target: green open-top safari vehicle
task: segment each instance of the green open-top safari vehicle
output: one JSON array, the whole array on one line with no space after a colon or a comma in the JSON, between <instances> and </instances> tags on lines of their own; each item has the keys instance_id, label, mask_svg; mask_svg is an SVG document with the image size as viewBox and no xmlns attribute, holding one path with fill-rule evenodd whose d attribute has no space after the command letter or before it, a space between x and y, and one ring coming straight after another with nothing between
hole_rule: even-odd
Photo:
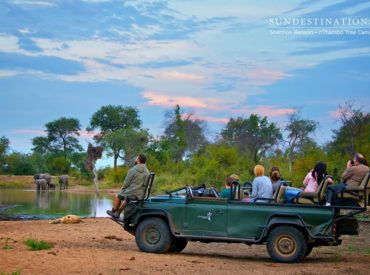
<instances>
[{"instance_id":1,"label":"green open-top safari vehicle","mask_svg":"<svg viewBox=\"0 0 370 275\"><path fill-rule=\"evenodd\" d=\"M243 243L248 245L257 244L265 244L272 259L279 262L298 262L310 253L315 246L341 245L340 235L358 235L358 223L354 215L366 211L367 201L366 193L370 173L365 178L361 188L357 193L349 193L358 204L354 206L339 206L327 207L322 204L322 197L325 191L321 189L317 197L298 198L292 203L284 203L285 186L280 188L272 200L263 200L259 202L249 203L240 200L242 192L238 182L232 185L231 197L227 199L219 198L216 190L212 187L208 188L204 186L194 187L184 187L158 196L150 197L150 192L154 176L152 172L149 177L145 196L141 199L131 201L126 207L123 220L116 220L126 230L135 236L139 249L146 252L160 253L167 252L179 252L183 250L189 241L212 242Z\"/></svg>"}]
</instances>

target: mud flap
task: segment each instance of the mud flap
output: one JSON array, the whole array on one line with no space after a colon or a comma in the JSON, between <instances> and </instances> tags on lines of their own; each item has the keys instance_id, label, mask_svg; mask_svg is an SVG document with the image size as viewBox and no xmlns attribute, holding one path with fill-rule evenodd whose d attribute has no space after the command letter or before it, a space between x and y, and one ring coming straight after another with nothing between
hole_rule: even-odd
<instances>
[{"instance_id":1,"label":"mud flap","mask_svg":"<svg viewBox=\"0 0 370 275\"><path fill-rule=\"evenodd\" d=\"M336 226L336 231L338 236L343 235L358 235L359 233L359 225L357 219L353 217L347 217L345 218L340 220L336 222L337 228Z\"/></svg>"}]
</instances>

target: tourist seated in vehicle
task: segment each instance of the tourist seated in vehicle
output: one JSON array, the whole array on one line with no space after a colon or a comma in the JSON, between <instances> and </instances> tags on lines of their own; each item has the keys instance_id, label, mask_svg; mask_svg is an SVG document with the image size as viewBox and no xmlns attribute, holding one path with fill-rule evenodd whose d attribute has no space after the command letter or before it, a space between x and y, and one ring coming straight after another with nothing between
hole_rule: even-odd
<instances>
[{"instance_id":1,"label":"tourist seated in vehicle","mask_svg":"<svg viewBox=\"0 0 370 275\"><path fill-rule=\"evenodd\" d=\"M283 183L282 180L280 170L278 167L274 166L275 167L272 167L269 174L273 189L273 193L275 193Z\"/></svg>"},{"instance_id":2,"label":"tourist seated in vehicle","mask_svg":"<svg viewBox=\"0 0 370 275\"><path fill-rule=\"evenodd\" d=\"M226 178L224 182L225 188L219 193L219 197L222 198L231 198L231 185L234 180L232 179L234 178L229 177L227 178Z\"/></svg>"},{"instance_id":3,"label":"tourist seated in vehicle","mask_svg":"<svg viewBox=\"0 0 370 275\"><path fill-rule=\"evenodd\" d=\"M232 178L233 181L239 182L240 179L238 175L236 174L232 174L231 173L230 178Z\"/></svg>"},{"instance_id":4,"label":"tourist seated in vehicle","mask_svg":"<svg viewBox=\"0 0 370 275\"><path fill-rule=\"evenodd\" d=\"M265 176L264 174L265 170L263 166L261 165L257 165L254 167L254 171L255 177L252 183L252 193L249 198L250 203L251 202L264 202L268 201L273 198L272 197L273 193L273 188L270 180L269 177Z\"/></svg>"},{"instance_id":5,"label":"tourist seated in vehicle","mask_svg":"<svg viewBox=\"0 0 370 275\"><path fill-rule=\"evenodd\" d=\"M326 192L325 197L327 206L332 206L330 205L335 204L338 194L344 191L347 187L355 186L359 186L369 171L368 163L362 154L356 153L353 159L348 161L345 169L342 175L342 183L330 187Z\"/></svg>"},{"instance_id":6,"label":"tourist seated in vehicle","mask_svg":"<svg viewBox=\"0 0 370 275\"><path fill-rule=\"evenodd\" d=\"M144 196L146 189L145 184L150 173L146 166L146 156L143 154L139 154L135 161L135 166L131 168L128 172L123 185L119 193L115 197L114 204L112 210L107 210L108 215L114 218L119 218L120 214L125 208L127 204L130 199L140 199Z\"/></svg>"},{"instance_id":7,"label":"tourist seated in vehicle","mask_svg":"<svg viewBox=\"0 0 370 275\"><path fill-rule=\"evenodd\" d=\"M321 161L320 161L315 164L315 165L313 169L308 173L303 181L303 186L304 192L317 192L319 185L325 177L327 175L326 168L327 167L325 163ZM331 179L328 179L329 183L333 183Z\"/></svg>"}]
</instances>

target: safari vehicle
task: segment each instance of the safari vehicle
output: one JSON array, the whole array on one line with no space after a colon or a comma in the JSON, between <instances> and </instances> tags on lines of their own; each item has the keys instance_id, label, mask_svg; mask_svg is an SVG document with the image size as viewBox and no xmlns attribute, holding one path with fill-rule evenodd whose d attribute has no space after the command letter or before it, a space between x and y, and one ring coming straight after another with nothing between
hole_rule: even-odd
<instances>
[{"instance_id":1,"label":"safari vehicle","mask_svg":"<svg viewBox=\"0 0 370 275\"><path fill-rule=\"evenodd\" d=\"M238 183L232 183L231 197L227 199L219 198L216 190L212 187L207 188L206 186L192 187L187 186L158 196L149 197L155 174L151 173L148 180L147 189L144 198L130 201L124 212L124 220L115 220L127 231L135 236L137 245L141 251L154 253L173 252L181 252L186 246L189 241L238 243L253 244L266 244L269 255L274 261L291 263L301 261L304 257L308 256L314 247L325 246L336 246L341 244L340 235L358 235L358 223L354 215L366 211L367 201L366 190L370 173L365 177L362 191L366 191L357 199L363 200L363 205L349 206L338 206L328 207L321 205L320 193L317 199L300 203L298 199L292 203L285 203L283 196L288 187L281 187L273 199L252 203L248 203L240 200L242 192ZM320 190L322 194L325 190Z\"/></svg>"}]
</instances>

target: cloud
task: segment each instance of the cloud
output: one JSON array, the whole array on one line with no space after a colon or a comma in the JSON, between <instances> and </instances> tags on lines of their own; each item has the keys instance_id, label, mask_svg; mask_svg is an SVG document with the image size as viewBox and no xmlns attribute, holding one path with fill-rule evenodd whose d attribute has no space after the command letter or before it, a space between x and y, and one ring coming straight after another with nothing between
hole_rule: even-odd
<instances>
[{"instance_id":1,"label":"cloud","mask_svg":"<svg viewBox=\"0 0 370 275\"><path fill-rule=\"evenodd\" d=\"M246 72L246 76L249 81L253 84L259 86L261 86L270 85L277 81L281 80L288 77L292 77L292 75L279 70L274 70L266 68L259 68Z\"/></svg>"},{"instance_id":2,"label":"cloud","mask_svg":"<svg viewBox=\"0 0 370 275\"><path fill-rule=\"evenodd\" d=\"M81 130L77 132L79 132L79 137L82 138L92 138L98 134L100 132L92 131Z\"/></svg>"},{"instance_id":3,"label":"cloud","mask_svg":"<svg viewBox=\"0 0 370 275\"><path fill-rule=\"evenodd\" d=\"M337 110L329 112L329 116L334 119L339 119L341 116L342 115L340 109L337 109Z\"/></svg>"},{"instance_id":4,"label":"cloud","mask_svg":"<svg viewBox=\"0 0 370 275\"><path fill-rule=\"evenodd\" d=\"M0 78L14 77L14 76L18 75L19 72L15 70L0 70Z\"/></svg>"},{"instance_id":5,"label":"cloud","mask_svg":"<svg viewBox=\"0 0 370 275\"><path fill-rule=\"evenodd\" d=\"M19 5L37 6L40 7L49 7L57 5L51 1L45 0L38 0L40 1L32 0L13 0L13 3Z\"/></svg>"},{"instance_id":6,"label":"cloud","mask_svg":"<svg viewBox=\"0 0 370 275\"><path fill-rule=\"evenodd\" d=\"M171 96L154 92L143 92L143 97L148 100L149 105L159 106L166 107L173 107L177 104L183 107L194 108L199 108L204 109L209 107L201 98L197 98L182 96Z\"/></svg>"},{"instance_id":7,"label":"cloud","mask_svg":"<svg viewBox=\"0 0 370 275\"><path fill-rule=\"evenodd\" d=\"M257 114L261 116L274 117L279 117L288 115L293 113L297 111L296 109L290 108L275 108L272 106L258 106L256 107L244 108L234 111L235 113L250 114Z\"/></svg>"},{"instance_id":8,"label":"cloud","mask_svg":"<svg viewBox=\"0 0 370 275\"><path fill-rule=\"evenodd\" d=\"M172 71L166 71L160 72L158 73L158 77L159 77L166 80L177 80L196 81L200 81L204 80L204 77L199 75L188 73L183 73L178 71L174 71L174 70Z\"/></svg>"},{"instance_id":9,"label":"cloud","mask_svg":"<svg viewBox=\"0 0 370 275\"><path fill-rule=\"evenodd\" d=\"M19 52L20 50L18 43L18 37L12 35L4 34L0 33L0 52L4 52L9 53Z\"/></svg>"}]
</instances>

